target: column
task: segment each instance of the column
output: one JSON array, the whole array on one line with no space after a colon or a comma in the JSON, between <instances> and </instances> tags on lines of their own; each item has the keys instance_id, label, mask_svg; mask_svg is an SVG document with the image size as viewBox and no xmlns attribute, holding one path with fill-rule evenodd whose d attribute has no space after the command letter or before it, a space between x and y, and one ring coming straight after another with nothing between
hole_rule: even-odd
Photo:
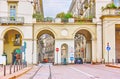
<instances>
[{"instance_id":1,"label":"column","mask_svg":"<svg viewBox=\"0 0 120 79\"><path fill-rule=\"evenodd\" d=\"M86 62L91 62L92 56L92 51L91 40L87 40L86 47Z\"/></svg>"},{"instance_id":2,"label":"column","mask_svg":"<svg viewBox=\"0 0 120 79\"><path fill-rule=\"evenodd\" d=\"M27 63L28 64L32 64L33 59L32 56L33 58L32 53L32 44L33 46L32 41L31 39L25 39L21 41L23 42L22 43L26 42L26 45L25 56Z\"/></svg>"},{"instance_id":3,"label":"column","mask_svg":"<svg viewBox=\"0 0 120 79\"><path fill-rule=\"evenodd\" d=\"M97 61L99 64L102 60L102 28L101 24L97 24Z\"/></svg>"},{"instance_id":4,"label":"column","mask_svg":"<svg viewBox=\"0 0 120 79\"><path fill-rule=\"evenodd\" d=\"M92 63L96 63L97 53L97 47L96 42L97 44L96 39L92 39Z\"/></svg>"},{"instance_id":5,"label":"column","mask_svg":"<svg viewBox=\"0 0 120 79\"><path fill-rule=\"evenodd\" d=\"M32 52L33 50L33 64L37 64L38 60L38 56L37 47L37 40L34 40L33 48Z\"/></svg>"},{"instance_id":6,"label":"column","mask_svg":"<svg viewBox=\"0 0 120 79\"><path fill-rule=\"evenodd\" d=\"M4 43L3 39L0 39L0 56L2 56L3 52L3 48L4 50L3 45L4 44L3 41Z\"/></svg>"}]
</instances>

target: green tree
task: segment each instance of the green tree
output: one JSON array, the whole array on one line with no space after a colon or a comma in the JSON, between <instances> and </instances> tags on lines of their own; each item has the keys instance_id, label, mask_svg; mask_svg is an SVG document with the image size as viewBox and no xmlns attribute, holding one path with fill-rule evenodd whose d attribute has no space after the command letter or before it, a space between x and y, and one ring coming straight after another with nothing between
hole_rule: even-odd
<instances>
[{"instance_id":1,"label":"green tree","mask_svg":"<svg viewBox=\"0 0 120 79\"><path fill-rule=\"evenodd\" d=\"M39 13L35 13L34 15L33 13L33 18L37 18L36 19L37 22L41 21L45 20L44 19L43 15Z\"/></svg>"},{"instance_id":2,"label":"green tree","mask_svg":"<svg viewBox=\"0 0 120 79\"><path fill-rule=\"evenodd\" d=\"M71 13L67 13L67 15L66 13L64 18L68 19L73 17Z\"/></svg>"},{"instance_id":3,"label":"green tree","mask_svg":"<svg viewBox=\"0 0 120 79\"><path fill-rule=\"evenodd\" d=\"M111 4L107 4L105 8L116 9L117 8L115 4L113 3L109 3Z\"/></svg>"},{"instance_id":4,"label":"green tree","mask_svg":"<svg viewBox=\"0 0 120 79\"><path fill-rule=\"evenodd\" d=\"M51 17L46 17L44 20L48 22L52 22L53 18Z\"/></svg>"},{"instance_id":5,"label":"green tree","mask_svg":"<svg viewBox=\"0 0 120 79\"><path fill-rule=\"evenodd\" d=\"M56 15L56 18L61 18L63 22L67 22L69 18L72 18L73 17L71 13L66 13L66 14L63 12L59 13Z\"/></svg>"},{"instance_id":6,"label":"green tree","mask_svg":"<svg viewBox=\"0 0 120 79\"><path fill-rule=\"evenodd\" d=\"M65 13L63 12L59 13L56 15L56 18L64 18L65 17Z\"/></svg>"}]
</instances>

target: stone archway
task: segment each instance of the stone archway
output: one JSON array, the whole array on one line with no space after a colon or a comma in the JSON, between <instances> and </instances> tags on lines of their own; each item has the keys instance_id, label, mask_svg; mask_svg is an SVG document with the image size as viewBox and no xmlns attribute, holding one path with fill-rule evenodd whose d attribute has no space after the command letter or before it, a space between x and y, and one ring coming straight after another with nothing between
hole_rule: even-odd
<instances>
[{"instance_id":1,"label":"stone archway","mask_svg":"<svg viewBox=\"0 0 120 79\"><path fill-rule=\"evenodd\" d=\"M92 39L91 41L92 37L89 31L84 29L82 29L77 32L76 33L74 38L74 42L75 46L74 45L75 49L75 55L74 53L75 57L75 61L81 59L84 61L82 62L91 62L92 60Z\"/></svg>"},{"instance_id":2,"label":"stone archway","mask_svg":"<svg viewBox=\"0 0 120 79\"><path fill-rule=\"evenodd\" d=\"M37 36L37 55L38 53L37 57L37 61L41 63L41 62L48 63L46 62L53 63L54 61L54 52L55 42L54 38L55 38L53 33L51 31L47 30L43 30L39 32Z\"/></svg>"},{"instance_id":3,"label":"stone archway","mask_svg":"<svg viewBox=\"0 0 120 79\"><path fill-rule=\"evenodd\" d=\"M61 47L61 64L66 64L68 61L68 45L66 44L62 44Z\"/></svg>"},{"instance_id":4,"label":"stone archway","mask_svg":"<svg viewBox=\"0 0 120 79\"><path fill-rule=\"evenodd\" d=\"M5 54L7 55L7 64L10 64L14 62L15 60L14 61L15 57L14 59L14 53L16 53L15 49L20 49L22 44L22 37L21 33L16 30L12 29L11 29L7 31L6 31L3 38L4 38L4 49L3 49ZM18 53L20 53L19 51Z\"/></svg>"}]
</instances>

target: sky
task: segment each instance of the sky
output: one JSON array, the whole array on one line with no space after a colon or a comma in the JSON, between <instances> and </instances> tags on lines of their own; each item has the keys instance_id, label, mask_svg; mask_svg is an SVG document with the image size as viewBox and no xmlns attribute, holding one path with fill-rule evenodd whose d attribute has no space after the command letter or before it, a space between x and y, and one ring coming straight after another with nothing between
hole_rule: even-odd
<instances>
[{"instance_id":1,"label":"sky","mask_svg":"<svg viewBox=\"0 0 120 79\"><path fill-rule=\"evenodd\" d=\"M114 0L114 1L116 5L116 6L120 6L120 0Z\"/></svg>"},{"instance_id":2,"label":"sky","mask_svg":"<svg viewBox=\"0 0 120 79\"><path fill-rule=\"evenodd\" d=\"M56 14L60 13L61 12L65 12L66 14L69 9L70 5L72 1L73 0L43 0L43 4L44 16L47 17L51 17L55 18Z\"/></svg>"}]
</instances>

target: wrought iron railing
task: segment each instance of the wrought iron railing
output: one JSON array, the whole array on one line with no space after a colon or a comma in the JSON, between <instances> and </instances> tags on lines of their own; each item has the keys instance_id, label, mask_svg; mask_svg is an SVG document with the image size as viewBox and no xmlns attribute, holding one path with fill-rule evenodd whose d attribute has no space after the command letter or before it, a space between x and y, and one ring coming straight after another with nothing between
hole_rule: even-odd
<instances>
[{"instance_id":1,"label":"wrought iron railing","mask_svg":"<svg viewBox=\"0 0 120 79\"><path fill-rule=\"evenodd\" d=\"M24 22L24 17L0 17L0 23L3 24L23 24Z\"/></svg>"}]
</instances>

